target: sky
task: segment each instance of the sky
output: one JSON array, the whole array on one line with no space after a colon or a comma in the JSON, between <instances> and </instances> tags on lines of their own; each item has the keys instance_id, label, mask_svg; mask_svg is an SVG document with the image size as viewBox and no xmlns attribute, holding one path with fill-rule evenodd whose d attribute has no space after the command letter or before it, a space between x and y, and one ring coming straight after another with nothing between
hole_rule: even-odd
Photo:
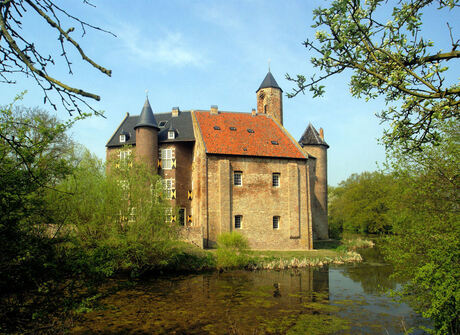
<instances>
[{"instance_id":1,"label":"sky","mask_svg":"<svg viewBox=\"0 0 460 335\"><path fill-rule=\"evenodd\" d=\"M219 110L242 112L249 112L256 107L256 91L268 71L269 60L271 71L284 93L291 92L295 85L285 79L286 73L310 76L316 72L309 61L313 54L302 45L303 40L314 38L312 9L327 6L329 1L316 0L264 1L260 0L232 1L193 1L179 0L161 1L133 0L129 1L93 0L94 7L86 5L81 1L63 1L55 1L75 16L114 33L116 37L99 31L89 30L82 39L79 27L64 20L64 27L76 26L73 34L89 57L101 65L112 70L112 76L108 77L81 60L80 56L74 51L69 52L72 62L73 75L69 75L63 58L59 56L57 34L44 23L28 12L23 19L25 36L36 43L36 47L56 57L56 66L48 73L72 86L101 95L101 102L89 101L95 109L104 111L105 118L94 117L78 122L71 130L72 138L105 160L105 145L128 111L131 115L139 114L145 101L146 89L154 113L168 112L177 105L182 110L209 109L211 105L218 105ZM386 108L383 99L378 99L367 102L363 99L352 98L348 84L350 73L344 73L325 82L326 94L320 98L313 98L309 92L291 99L283 97L284 127L298 140L310 122L318 129L323 127L326 141L330 146L328 153L328 183L334 186L354 173L376 170L385 159L385 150L378 142L384 128L375 114ZM43 94L32 78L16 77L17 85L0 84L0 105L10 103L18 93L28 90L20 104L30 107L36 106L49 110L65 120L69 115L61 106L56 113L49 104L43 105ZM435 11L426 17L426 28L431 38L448 46L446 21L455 22L451 17L441 17Z\"/></svg>"}]
</instances>

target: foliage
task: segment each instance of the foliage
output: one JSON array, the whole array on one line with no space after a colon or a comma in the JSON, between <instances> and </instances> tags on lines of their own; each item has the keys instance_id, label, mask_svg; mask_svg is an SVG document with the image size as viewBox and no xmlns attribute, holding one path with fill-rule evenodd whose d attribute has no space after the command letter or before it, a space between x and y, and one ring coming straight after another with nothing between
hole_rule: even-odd
<instances>
[{"instance_id":1,"label":"foliage","mask_svg":"<svg viewBox=\"0 0 460 335\"><path fill-rule=\"evenodd\" d=\"M459 40L454 41L451 27L447 24L445 34L450 34L452 44L435 48L435 43L422 36L423 14L434 7L441 12L449 10L456 11L459 6L458 0L407 0L397 2L392 11L388 11L389 2L385 0L353 1L346 0L334 0L328 8L319 8L314 11L316 34L316 41L307 40L303 44L319 56L310 58L315 67L324 72L318 77L312 76L308 81L302 74L294 78L287 75L288 80L295 81L298 87L288 96L292 97L308 89L316 96L321 96L324 92L324 86L319 84L325 79L347 70L353 71L350 83L350 89L353 96L369 99L384 96L388 107L378 115L383 121L391 123L384 135L384 142L388 147L395 143L400 142L403 149L408 150L419 149L424 143L438 143L442 134L439 128L446 120L459 120L460 86L455 82L449 81L447 61L451 63L460 59Z\"/></svg>"},{"instance_id":2,"label":"foliage","mask_svg":"<svg viewBox=\"0 0 460 335\"><path fill-rule=\"evenodd\" d=\"M43 111L38 109L16 108L12 105L1 107L0 122L0 277L0 333L12 326L13 323L21 325L31 321L33 315L35 320L40 320L43 314L61 304L60 300L56 296L60 279L65 278L68 269L65 261L57 252L56 247L63 241L49 231L49 221L51 216L42 195L72 171L72 143L64 132L72 123L62 124L54 117L49 116ZM36 296L32 301L31 295Z\"/></svg>"},{"instance_id":3,"label":"foliage","mask_svg":"<svg viewBox=\"0 0 460 335\"><path fill-rule=\"evenodd\" d=\"M459 197L460 135L458 122L451 122L442 126L444 141L441 145L433 147L424 147L422 151L408 155L403 153L403 149L397 147L392 150L390 157L390 167L395 172L400 184L399 192L395 193L395 205L392 209L394 235L388 238L388 243L385 250L387 259L394 264L398 275L408 280L400 295L425 317L431 318L434 322L437 334L458 334L460 330L460 242Z\"/></svg>"},{"instance_id":4,"label":"foliage","mask_svg":"<svg viewBox=\"0 0 460 335\"><path fill-rule=\"evenodd\" d=\"M349 232L366 233L383 233L388 232L391 228L391 219L387 214L392 202L394 191L396 186L393 176L377 172L362 172L364 173L351 175L347 180L343 181L336 187L331 187L329 193L329 223L331 235L337 238L343 231Z\"/></svg>"},{"instance_id":5,"label":"foliage","mask_svg":"<svg viewBox=\"0 0 460 335\"><path fill-rule=\"evenodd\" d=\"M111 76L111 71L101 66L88 56L72 34L75 30L74 24L81 27L83 37L86 33L86 29L93 29L112 34L73 15L64 8L57 5L56 1L50 0L0 0L0 54L2 61L0 65L0 81L9 84L15 84L14 75L21 73L34 78L38 86L42 88L44 95L44 103L48 102L56 110L56 104L51 101L50 94L51 90L56 93L63 106L71 115L74 110L81 112L81 103L97 113L86 101L85 98L100 100L99 96L79 88L73 87L55 78L50 72L51 65L56 66L57 58L39 48L39 42L29 39L24 31L24 23L31 20L30 15L37 17L43 25L51 29L50 31L58 35L56 46L59 50L59 56L63 58L70 74L73 74L72 67L72 61L68 53L68 46L77 51L84 61L106 75ZM91 6L88 1L82 1ZM41 32L47 33L44 28Z\"/></svg>"},{"instance_id":6,"label":"foliage","mask_svg":"<svg viewBox=\"0 0 460 335\"><path fill-rule=\"evenodd\" d=\"M130 160L119 162L120 166L108 176L101 161L72 142L65 133L75 120L64 124L40 109L14 108L10 105L1 108L0 140L0 332L21 332L44 325L55 328L53 323L66 318L63 314L80 306L80 301L91 301L96 288L100 281L116 273L127 272L132 276L138 276L147 271L173 269L183 262L198 269L205 268L213 261L208 255L193 251L176 241L177 233L176 226L168 222L170 206L163 196L164 191L158 176L140 164L133 164Z\"/></svg>"},{"instance_id":7,"label":"foliage","mask_svg":"<svg viewBox=\"0 0 460 335\"><path fill-rule=\"evenodd\" d=\"M217 259L217 267L220 269L238 268L242 268L248 265L249 259L249 245L248 241L246 237L236 232L229 232L227 233L223 233L218 236L217 242L218 248L216 253Z\"/></svg>"},{"instance_id":8,"label":"foliage","mask_svg":"<svg viewBox=\"0 0 460 335\"><path fill-rule=\"evenodd\" d=\"M163 189L160 177L140 163L133 164L133 157L117 161L118 168L113 167L107 177L102 162L85 150L77 167L57 188L60 192L51 191L48 195L49 206L53 211L53 218L66 228L59 231L72 241L62 252L69 253L83 251L84 262L91 265L91 271L101 276L109 276L116 272L127 271L136 277L146 271L167 265L173 241L177 239L177 226L169 222L168 215L171 208L169 203L162 197ZM116 162L108 162L114 167Z\"/></svg>"}]
</instances>

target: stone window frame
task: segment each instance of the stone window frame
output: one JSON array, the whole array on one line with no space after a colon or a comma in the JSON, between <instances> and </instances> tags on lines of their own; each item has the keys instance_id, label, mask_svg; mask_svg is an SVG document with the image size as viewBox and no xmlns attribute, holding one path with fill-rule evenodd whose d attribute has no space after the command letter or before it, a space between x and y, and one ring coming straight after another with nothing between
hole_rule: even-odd
<instances>
[{"instance_id":1,"label":"stone window frame","mask_svg":"<svg viewBox=\"0 0 460 335\"><path fill-rule=\"evenodd\" d=\"M160 149L161 168L164 170L171 170L172 168L174 157L174 148L167 148L163 149ZM169 155L168 156L168 151L171 154Z\"/></svg>"},{"instance_id":2,"label":"stone window frame","mask_svg":"<svg viewBox=\"0 0 460 335\"><path fill-rule=\"evenodd\" d=\"M169 131L168 132L168 139L175 139L175 131L171 130Z\"/></svg>"},{"instance_id":3,"label":"stone window frame","mask_svg":"<svg viewBox=\"0 0 460 335\"><path fill-rule=\"evenodd\" d=\"M243 221L243 216L241 215L235 215L234 218L234 228L237 229L241 229L243 228L242 219Z\"/></svg>"},{"instance_id":4,"label":"stone window frame","mask_svg":"<svg viewBox=\"0 0 460 335\"><path fill-rule=\"evenodd\" d=\"M278 230L280 225L279 226L280 222L280 216L273 216L272 223L272 224L274 230Z\"/></svg>"},{"instance_id":5,"label":"stone window frame","mask_svg":"<svg viewBox=\"0 0 460 335\"><path fill-rule=\"evenodd\" d=\"M280 187L280 178L281 180L280 175L282 175L278 172L274 172L273 174L272 172L272 186L274 187L278 187L276 188Z\"/></svg>"},{"instance_id":6,"label":"stone window frame","mask_svg":"<svg viewBox=\"0 0 460 335\"><path fill-rule=\"evenodd\" d=\"M125 143L126 141L126 135L124 134L120 134L119 141L120 139L120 143Z\"/></svg>"},{"instance_id":7,"label":"stone window frame","mask_svg":"<svg viewBox=\"0 0 460 335\"><path fill-rule=\"evenodd\" d=\"M175 188L175 179L173 178L168 178L166 179L162 179L162 181L163 187L166 192L166 198L168 199L172 199L172 190L176 189Z\"/></svg>"},{"instance_id":8,"label":"stone window frame","mask_svg":"<svg viewBox=\"0 0 460 335\"><path fill-rule=\"evenodd\" d=\"M233 185L236 186L241 186L243 185L242 178L243 172L241 171L234 171L233 174Z\"/></svg>"}]
</instances>

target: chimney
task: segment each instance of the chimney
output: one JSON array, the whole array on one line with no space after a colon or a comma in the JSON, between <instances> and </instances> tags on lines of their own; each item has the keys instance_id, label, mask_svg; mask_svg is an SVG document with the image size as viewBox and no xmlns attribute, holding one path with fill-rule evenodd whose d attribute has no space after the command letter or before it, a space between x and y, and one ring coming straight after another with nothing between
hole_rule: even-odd
<instances>
[{"instance_id":1,"label":"chimney","mask_svg":"<svg viewBox=\"0 0 460 335\"><path fill-rule=\"evenodd\" d=\"M319 134L321 139L324 140L324 133L323 128L320 128L319 130Z\"/></svg>"},{"instance_id":2,"label":"chimney","mask_svg":"<svg viewBox=\"0 0 460 335\"><path fill-rule=\"evenodd\" d=\"M217 115L219 113L218 110L218 106L216 105L211 105L210 114L213 115Z\"/></svg>"},{"instance_id":3,"label":"chimney","mask_svg":"<svg viewBox=\"0 0 460 335\"><path fill-rule=\"evenodd\" d=\"M172 110L172 117L178 117L180 112L179 107L173 107Z\"/></svg>"},{"instance_id":4,"label":"chimney","mask_svg":"<svg viewBox=\"0 0 460 335\"><path fill-rule=\"evenodd\" d=\"M254 108L252 108L252 113L251 111L252 116L256 116L257 114L256 109Z\"/></svg>"}]
</instances>

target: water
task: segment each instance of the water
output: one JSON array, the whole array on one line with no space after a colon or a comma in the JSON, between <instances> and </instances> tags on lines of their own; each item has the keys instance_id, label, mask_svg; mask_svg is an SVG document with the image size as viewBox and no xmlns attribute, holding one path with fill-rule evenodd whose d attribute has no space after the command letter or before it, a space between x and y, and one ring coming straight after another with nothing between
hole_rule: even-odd
<instances>
[{"instance_id":1,"label":"water","mask_svg":"<svg viewBox=\"0 0 460 335\"><path fill-rule=\"evenodd\" d=\"M399 285L388 277L392 268L380 262L371 249L364 256L366 262L362 264L324 268L281 271L235 271L221 274L215 273L153 279L119 291L103 300L105 308L85 314L82 322L72 329L71 334L283 334L402 334L405 330L428 322L412 312L408 306L396 303L381 293L389 288L395 289ZM424 333L419 330L415 334Z\"/></svg>"}]
</instances>

